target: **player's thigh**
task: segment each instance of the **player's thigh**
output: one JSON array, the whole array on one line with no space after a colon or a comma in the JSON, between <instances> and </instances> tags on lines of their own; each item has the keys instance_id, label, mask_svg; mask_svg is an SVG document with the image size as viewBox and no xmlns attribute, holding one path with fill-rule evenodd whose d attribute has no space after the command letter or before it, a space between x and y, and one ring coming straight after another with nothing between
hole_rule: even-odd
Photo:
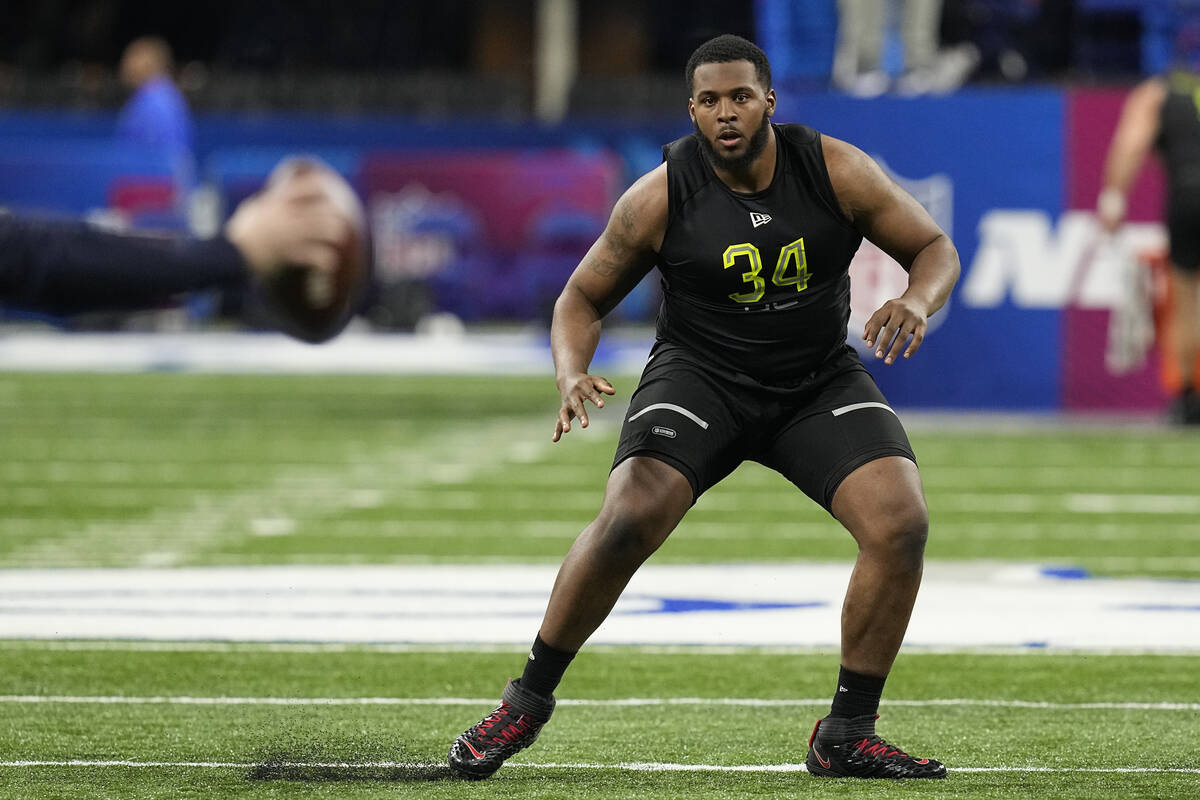
<instances>
[{"instance_id":1,"label":"player's thigh","mask_svg":"<svg viewBox=\"0 0 1200 800\"><path fill-rule=\"evenodd\" d=\"M745 416L739 409L741 401L736 390L688 363L665 360L649 364L631 399L623 425L613 465L614 471L632 457L655 459L668 465L684 476L692 489L693 501L731 472L741 460Z\"/></svg>"},{"instance_id":2,"label":"player's thigh","mask_svg":"<svg viewBox=\"0 0 1200 800\"><path fill-rule=\"evenodd\" d=\"M1195 276L1200 269L1200 228L1195 221L1200 218L1200 193L1190 192L1186 198L1177 198L1168 216L1168 240L1170 260L1175 270Z\"/></svg>"},{"instance_id":3,"label":"player's thigh","mask_svg":"<svg viewBox=\"0 0 1200 800\"><path fill-rule=\"evenodd\" d=\"M832 513L834 497L845 480L861 467L879 459L899 457L915 463L915 457L902 424L864 368L856 367L844 371L830 381L815 398L801 409L797 409L793 418L782 420L777 434L759 459L763 464L781 473L807 495Z\"/></svg>"}]
</instances>

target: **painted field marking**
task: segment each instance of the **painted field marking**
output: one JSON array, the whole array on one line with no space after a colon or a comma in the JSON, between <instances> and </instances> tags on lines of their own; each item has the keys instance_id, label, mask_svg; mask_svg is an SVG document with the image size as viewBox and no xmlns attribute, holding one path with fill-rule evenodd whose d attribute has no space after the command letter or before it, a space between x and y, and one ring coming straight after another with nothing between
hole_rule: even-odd
<instances>
[{"instance_id":1,"label":"painted field marking","mask_svg":"<svg viewBox=\"0 0 1200 800\"><path fill-rule=\"evenodd\" d=\"M280 697L108 696L0 695L0 703L24 704L181 705L214 706L263 705L284 706L494 706L495 698L438 697L424 698L386 697L318 697L308 698ZM923 700L884 700L884 706L909 707L975 707L1053 710L1107 710L1200 711L1200 702L1082 702L1078 703L1022 700L957 698L936 698ZM560 706L616 707L690 706L694 705L761 708L785 708L829 705L829 698L708 698L696 697L564 699L557 701Z\"/></svg>"},{"instance_id":2,"label":"painted field marking","mask_svg":"<svg viewBox=\"0 0 1200 800\"><path fill-rule=\"evenodd\" d=\"M75 639L367 644L396 643L417 644L518 643L526 646L557 572L555 563L518 565L404 565L361 567L237 567L102 570L24 569L0 570L0 639ZM1005 562L929 562L907 643L911 647L988 647L1200 651L1200 627L1179 622L1200 607L1200 581L1157 581L1146 579L1086 579L1083 570ZM640 570L593 641L597 645L836 646L841 605L851 566L845 563L649 565Z\"/></svg>"},{"instance_id":3,"label":"painted field marking","mask_svg":"<svg viewBox=\"0 0 1200 800\"><path fill-rule=\"evenodd\" d=\"M440 763L372 762L274 762L267 764L246 762L99 760L22 760L18 761L0 761L0 767L112 767L147 768L252 769L266 767L277 769L404 769L445 767ZM612 770L646 772L772 772L807 772L805 764L777 764L731 765L665 763L661 762L575 763L509 763L505 768ZM1122 767L951 766L950 773L1036 773L1059 774L1200 774L1199 768Z\"/></svg>"}]
</instances>

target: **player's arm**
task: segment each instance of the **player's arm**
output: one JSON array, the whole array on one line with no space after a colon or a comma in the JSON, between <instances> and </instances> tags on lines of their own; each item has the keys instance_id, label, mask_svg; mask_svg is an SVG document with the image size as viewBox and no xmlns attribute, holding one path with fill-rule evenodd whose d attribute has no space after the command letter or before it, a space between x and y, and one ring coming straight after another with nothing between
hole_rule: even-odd
<instances>
[{"instance_id":1,"label":"player's arm","mask_svg":"<svg viewBox=\"0 0 1200 800\"><path fill-rule=\"evenodd\" d=\"M555 304L551 330L551 345L556 371L556 381L562 400L553 437L556 442L569 430L571 418L578 418L582 427L588 427L588 418L585 404L588 400L599 408L604 406L603 394L613 395L615 391L606 379L587 373L599 342L602 318L618 304L653 267L665 232L668 208L666 169L663 165L639 179L617 202L605 230L576 268Z\"/></svg>"},{"instance_id":2,"label":"player's arm","mask_svg":"<svg viewBox=\"0 0 1200 800\"><path fill-rule=\"evenodd\" d=\"M1124 219L1126 208L1126 196L1160 130L1160 112L1167 95L1167 86L1163 79L1156 77L1144 82L1134 89L1126 100L1106 158L1103 187L1097 202L1097 212L1101 225L1108 231L1115 231Z\"/></svg>"},{"instance_id":3,"label":"player's arm","mask_svg":"<svg viewBox=\"0 0 1200 800\"><path fill-rule=\"evenodd\" d=\"M176 294L208 288L244 285L248 276L264 276L287 262L331 271L337 262L337 244L345 238L347 221L312 181L296 180L272 187L240 204L222 235L211 238L114 232L76 221L28 219L0 213L0 301L19 308L62 313L101 309L132 309L152 306Z\"/></svg>"},{"instance_id":4,"label":"player's arm","mask_svg":"<svg viewBox=\"0 0 1200 800\"><path fill-rule=\"evenodd\" d=\"M909 274L909 286L900 297L890 300L874 312L866 324L862 337L888 365L898 357L909 358L920 347L927 329L928 318L947 301L960 273L959 257L953 243L919 203L885 174L878 164L859 149L845 142L825 136L822 141L832 185L843 213L862 234L900 264Z\"/></svg>"},{"instance_id":5,"label":"player's arm","mask_svg":"<svg viewBox=\"0 0 1200 800\"><path fill-rule=\"evenodd\" d=\"M158 237L119 234L76 221L27 219L0 214L0 301L13 307L55 313L68 313L100 309L130 309L151 306L176 293L214 286L234 286L245 280L245 266L239 251L224 238Z\"/></svg>"}]
</instances>

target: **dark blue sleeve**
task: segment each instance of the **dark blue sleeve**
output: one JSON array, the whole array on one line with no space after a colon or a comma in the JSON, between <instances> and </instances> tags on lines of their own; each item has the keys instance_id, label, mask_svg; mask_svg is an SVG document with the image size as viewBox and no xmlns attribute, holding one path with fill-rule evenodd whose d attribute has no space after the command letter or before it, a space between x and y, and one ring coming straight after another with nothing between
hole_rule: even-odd
<instances>
[{"instance_id":1,"label":"dark blue sleeve","mask_svg":"<svg viewBox=\"0 0 1200 800\"><path fill-rule=\"evenodd\" d=\"M22 309L60 313L107 309L132 309L156 305L176 294L200 289L241 286L247 282L246 268L238 250L225 238L200 239L180 235L164 236L116 233L78 222L24 219L0 212L0 303Z\"/></svg>"}]
</instances>

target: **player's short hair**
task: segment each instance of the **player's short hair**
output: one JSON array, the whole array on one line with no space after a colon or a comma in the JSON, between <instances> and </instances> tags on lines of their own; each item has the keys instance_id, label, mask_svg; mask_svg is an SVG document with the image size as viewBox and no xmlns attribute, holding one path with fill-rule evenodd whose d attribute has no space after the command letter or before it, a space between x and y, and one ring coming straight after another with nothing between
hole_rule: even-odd
<instances>
[{"instance_id":1,"label":"player's short hair","mask_svg":"<svg viewBox=\"0 0 1200 800\"><path fill-rule=\"evenodd\" d=\"M693 89L694 72L699 65L709 63L723 63L744 60L748 61L754 66L757 78L764 89L769 90L771 86L771 72L769 62L764 51L752 42L742 37L730 34L723 34L703 43L692 53L687 62L685 70L685 77L689 96Z\"/></svg>"}]
</instances>

